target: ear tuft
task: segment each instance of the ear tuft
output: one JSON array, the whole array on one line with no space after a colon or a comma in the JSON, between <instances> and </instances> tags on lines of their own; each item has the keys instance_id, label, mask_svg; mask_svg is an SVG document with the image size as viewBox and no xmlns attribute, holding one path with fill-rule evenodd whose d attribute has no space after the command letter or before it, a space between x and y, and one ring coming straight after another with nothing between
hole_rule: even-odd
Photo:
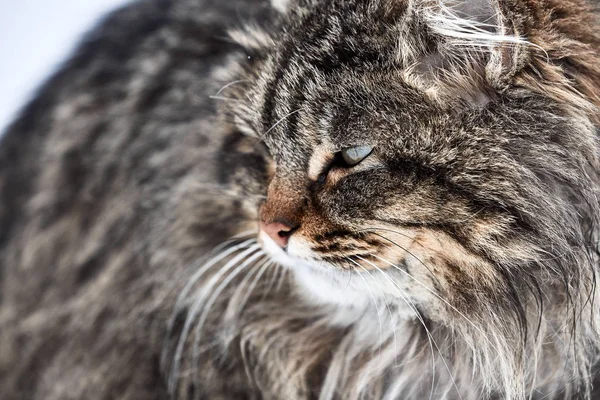
<instances>
[{"instance_id":1,"label":"ear tuft","mask_svg":"<svg viewBox=\"0 0 600 400\"><path fill-rule=\"evenodd\" d=\"M478 59L484 63L486 77L492 85L498 84L508 75L513 75L518 65L522 49L530 45L525 37L520 36L512 22L504 14L497 0L426 0L423 10L423 18L426 24L433 33L442 39L442 52L448 55L455 54L457 63L461 58L471 60Z\"/></svg>"},{"instance_id":2,"label":"ear tuft","mask_svg":"<svg viewBox=\"0 0 600 400\"><path fill-rule=\"evenodd\" d=\"M461 100L469 106L481 107L494 99L497 92L504 89L521 67L527 53L522 50L530 45L526 38L519 35L513 20L505 15L497 0L413 0L413 5L419 20L426 26L428 49L418 56L410 67L405 70L405 77L412 85L425 92L429 97L442 103L450 104Z\"/></svg>"},{"instance_id":3,"label":"ear tuft","mask_svg":"<svg viewBox=\"0 0 600 400\"><path fill-rule=\"evenodd\" d=\"M423 8L425 21L432 31L439 35L453 40L454 44L472 47L480 47L487 48L500 44L527 44L527 40L519 36L507 23L498 4L495 0L434 0L426 4Z\"/></svg>"}]
</instances>

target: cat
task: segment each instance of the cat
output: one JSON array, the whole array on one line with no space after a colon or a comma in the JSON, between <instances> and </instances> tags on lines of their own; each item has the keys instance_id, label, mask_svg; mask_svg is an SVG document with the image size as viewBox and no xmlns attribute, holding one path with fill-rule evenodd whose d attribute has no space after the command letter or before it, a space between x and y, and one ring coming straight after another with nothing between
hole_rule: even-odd
<instances>
[{"instance_id":1,"label":"cat","mask_svg":"<svg viewBox=\"0 0 600 400\"><path fill-rule=\"evenodd\" d=\"M336 0L139 0L111 14L87 35L73 56L41 89L3 136L0 146L0 388L1 399L513 399L596 398L594 381L600 352L597 295L600 169L600 16L597 3L578 0Z\"/></svg>"}]
</instances>

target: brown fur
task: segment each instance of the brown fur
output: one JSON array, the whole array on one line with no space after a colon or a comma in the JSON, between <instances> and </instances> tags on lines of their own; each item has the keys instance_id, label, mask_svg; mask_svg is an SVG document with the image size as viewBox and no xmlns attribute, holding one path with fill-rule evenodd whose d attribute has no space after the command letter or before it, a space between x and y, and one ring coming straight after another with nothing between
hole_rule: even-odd
<instances>
[{"instance_id":1,"label":"brown fur","mask_svg":"<svg viewBox=\"0 0 600 400\"><path fill-rule=\"evenodd\" d=\"M516 40L466 39L446 28L456 21L439 21L444 2L421 0L296 0L283 15L261 1L145 0L116 12L91 33L71 60L42 89L0 142L0 398L5 399L372 399L591 398L599 353L597 294L600 171L598 133L600 122L600 25L596 3L579 0L448 0L462 16L484 25L483 32ZM284 268L260 249L255 239L259 222L283 221L294 227ZM363 145L374 147L371 155L351 167L340 160L340 150Z\"/></svg>"}]
</instances>

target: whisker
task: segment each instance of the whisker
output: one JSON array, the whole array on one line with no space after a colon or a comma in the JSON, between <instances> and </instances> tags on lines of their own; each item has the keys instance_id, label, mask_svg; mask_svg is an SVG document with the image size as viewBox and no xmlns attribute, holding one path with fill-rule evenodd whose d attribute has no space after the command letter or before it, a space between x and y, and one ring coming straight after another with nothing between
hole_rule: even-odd
<instances>
[{"instance_id":1,"label":"whisker","mask_svg":"<svg viewBox=\"0 0 600 400\"><path fill-rule=\"evenodd\" d=\"M461 312L438 294L433 291L411 274L388 260L375 255L373 256L385 262L394 268L400 271L416 282L425 289L454 310L475 328L482 335L495 350L496 346L490 340L485 332ZM384 239L401 248L420 262L430 273L433 278L441 285L440 281L427 265L419 258L409 251L388 238L375 232L371 232ZM389 229L383 228L379 230L385 230L409 237L408 235ZM373 229L379 229L378 227Z\"/></svg>"},{"instance_id":2,"label":"whisker","mask_svg":"<svg viewBox=\"0 0 600 400\"><path fill-rule=\"evenodd\" d=\"M283 117L281 118L276 122L265 132L263 136L265 136L268 134L281 123L286 119L292 115L299 112L303 110L304 109L300 108L289 113Z\"/></svg>"},{"instance_id":3,"label":"whisker","mask_svg":"<svg viewBox=\"0 0 600 400\"><path fill-rule=\"evenodd\" d=\"M410 251L402 246L398 244L394 241L378 233L373 230L372 233L393 244L401 249L414 258L428 270L433 278L436 279L437 283L441 286L441 283L437 277L433 272L428 265L423 262L420 258L415 255ZM373 228L379 230L386 230L403 236L407 238L412 239L411 237L403 233L388 229L383 229ZM424 248L423 244L419 244L420 246Z\"/></svg>"},{"instance_id":4,"label":"whisker","mask_svg":"<svg viewBox=\"0 0 600 400\"><path fill-rule=\"evenodd\" d=\"M223 313L222 321L230 321L235 319L239 314L240 310L238 298L242 295L243 291L253 278L259 273L260 267L252 268L245 274L243 278L236 287L236 288L229 296L225 310Z\"/></svg>"},{"instance_id":5,"label":"whisker","mask_svg":"<svg viewBox=\"0 0 600 400\"><path fill-rule=\"evenodd\" d=\"M348 274L349 276L348 281L345 286L341 294L345 294L345 293L349 287L352 279L353 274Z\"/></svg>"},{"instance_id":6,"label":"whisker","mask_svg":"<svg viewBox=\"0 0 600 400\"><path fill-rule=\"evenodd\" d=\"M225 312L222 320L231 320L238 317L243 310L247 301L258 282L268 267L271 263L267 256L261 264L253 267L242 280L231 295ZM239 300L240 296L243 300Z\"/></svg>"},{"instance_id":7,"label":"whisker","mask_svg":"<svg viewBox=\"0 0 600 400\"><path fill-rule=\"evenodd\" d=\"M364 277L357 271L357 275L362 279L370 294L373 303L376 309L377 316L378 318L380 335L379 344L379 350L381 353L381 349L383 338L383 326L379 309L377 302L373 293L369 285ZM362 266L355 261L350 258L347 258L348 260L349 261L361 268L364 269ZM356 271L355 267L353 267L355 270Z\"/></svg>"},{"instance_id":8,"label":"whisker","mask_svg":"<svg viewBox=\"0 0 600 400\"><path fill-rule=\"evenodd\" d=\"M254 230L248 230L233 236L216 247L207 255L202 257L190 267L192 270L197 268L205 262L204 266L192 275L180 293L176 301L170 318L167 324L167 333L163 347L163 351L161 357L161 364L166 367L166 361L171 342L171 338L177 317L183 307L183 304L192 288L202 276L206 272L213 266L224 258L242 249L247 247L250 243L255 242L255 239L251 239L225 250L230 245L234 243L235 241L253 234ZM213 259L209 258L214 254Z\"/></svg>"},{"instance_id":9,"label":"whisker","mask_svg":"<svg viewBox=\"0 0 600 400\"><path fill-rule=\"evenodd\" d=\"M493 348L497 350L497 349L491 341L483 330L474 323L465 315L459 310L439 295L433 291L420 281L409 273L403 269L399 267L393 263L385 259L374 254L373 256L388 264L392 267L401 272L417 283L441 301L443 302L465 319L469 324L485 337L488 342Z\"/></svg>"},{"instance_id":10,"label":"whisker","mask_svg":"<svg viewBox=\"0 0 600 400\"><path fill-rule=\"evenodd\" d=\"M428 339L432 356L432 388L430 392L431 395L433 392L434 385L435 381L435 357L431 343L431 339L428 334ZM365 268L361 266L366 273L368 273L374 280L374 278L370 272ZM401 294L401 298L406 302L408 301ZM384 272L380 270L379 269L378 267L379 272L382 273ZM427 330L426 326L424 325L425 329ZM358 257L362 259L360 256ZM430 398L431 400L431 396L430 394ZM409 307L410 309L410 304Z\"/></svg>"},{"instance_id":11,"label":"whisker","mask_svg":"<svg viewBox=\"0 0 600 400\"><path fill-rule=\"evenodd\" d=\"M239 311L241 312L245 306L256 287L261 278L264 274L275 262L267 260L261 265L260 269L250 285L245 295L240 302Z\"/></svg>"},{"instance_id":12,"label":"whisker","mask_svg":"<svg viewBox=\"0 0 600 400\"><path fill-rule=\"evenodd\" d=\"M200 301L202 297L198 296L189 311L176 348L174 359L174 365L171 372L168 386L171 393L175 392L174 391L177 377L187 336L195 319L202 305ZM210 289L226 273L239 262L256 252L259 251L259 246L254 244L236 256L228 262L213 276L206 287ZM228 250L226 255L222 254L210 263L208 267L203 267L202 270L195 274L194 278L199 277L209 268L217 262L235 251L242 249L250 243L255 242L255 239L251 239L237 246L232 250Z\"/></svg>"},{"instance_id":13,"label":"whisker","mask_svg":"<svg viewBox=\"0 0 600 400\"><path fill-rule=\"evenodd\" d=\"M276 292L278 292L282 289L281 288L288 277L288 275L287 270L282 268L281 271L280 277L279 277L277 285L275 289Z\"/></svg>"},{"instance_id":14,"label":"whisker","mask_svg":"<svg viewBox=\"0 0 600 400\"><path fill-rule=\"evenodd\" d=\"M174 312L168 324L168 332L171 332L175 322L176 316L192 288L204 274L214 265L226 257L237 251L248 247L251 243L255 243L257 239L249 239L222 252L217 254L211 259L205 260L205 257L193 266L190 268L194 269L198 268L203 262L206 263L191 276L187 284L185 285L177 299L174 308ZM212 253L219 252L232 242L236 240L236 236L243 237L242 235L246 235L246 231L231 238L215 248L209 255Z\"/></svg>"},{"instance_id":15,"label":"whisker","mask_svg":"<svg viewBox=\"0 0 600 400\"><path fill-rule=\"evenodd\" d=\"M282 268L275 263L273 264L276 267L272 269L274 270L273 271L271 275L268 279L267 287L266 288L263 294L262 299L264 300L269 292L272 290L279 277L282 272Z\"/></svg>"},{"instance_id":16,"label":"whisker","mask_svg":"<svg viewBox=\"0 0 600 400\"><path fill-rule=\"evenodd\" d=\"M213 291L211 296L203 305L203 310L199 318L199 321L195 328L195 336L192 349L192 364L195 372L199 366L200 352L199 350L200 344L201 333L210 311L213 305L219 296L223 291L233 280L236 276L259 258L265 256L264 252L257 246L255 248L256 252L249 257L241 264L232 269L218 287Z\"/></svg>"},{"instance_id":17,"label":"whisker","mask_svg":"<svg viewBox=\"0 0 600 400\"><path fill-rule=\"evenodd\" d=\"M403 300L415 314L415 315L424 328L428 338L429 344L437 349L439 355L449 375L456 390L458 396L462 400L462 396L459 390L454 377L437 343L428 329L422 316L408 296L400 286L390 278L388 274L387 274L375 264L359 256L357 257L371 265L379 271L393 286L397 288L398 292ZM433 349L433 347L431 347L432 357L432 387L430 393L430 400L432 397L434 388L435 376L435 359Z\"/></svg>"},{"instance_id":18,"label":"whisker","mask_svg":"<svg viewBox=\"0 0 600 400\"><path fill-rule=\"evenodd\" d=\"M390 261L376 255L372 255L375 257L386 263L395 269L401 272L407 276L429 292L456 312L470 324L482 337L490 346L493 349L499 354L501 353L496 344L492 341L488 335L482 328L478 326L473 322L467 316L446 300L439 295L433 291L420 281L411 274L396 265Z\"/></svg>"},{"instance_id":19,"label":"whisker","mask_svg":"<svg viewBox=\"0 0 600 400\"><path fill-rule=\"evenodd\" d=\"M250 81L243 79L241 80L236 80L226 84L220 89L218 91L214 96L218 96L225 90L230 87L239 83L248 82Z\"/></svg>"},{"instance_id":20,"label":"whisker","mask_svg":"<svg viewBox=\"0 0 600 400\"><path fill-rule=\"evenodd\" d=\"M397 344L396 325L394 321L394 317L393 317L391 309L384 292L379 284L378 287L383 299L387 310L390 317L390 326L392 329L393 338L394 342L394 351L396 355L395 360L396 358L396 367L398 367L398 362L397 358L398 350ZM355 262L356 266L357 265L364 271L372 278L375 283L376 281L370 272L361 265Z\"/></svg>"}]
</instances>

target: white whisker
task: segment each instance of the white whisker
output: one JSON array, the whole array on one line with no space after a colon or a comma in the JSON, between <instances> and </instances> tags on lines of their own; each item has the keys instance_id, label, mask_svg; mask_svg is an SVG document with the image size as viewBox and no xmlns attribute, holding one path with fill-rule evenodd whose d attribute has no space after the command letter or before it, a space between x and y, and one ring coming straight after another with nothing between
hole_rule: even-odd
<instances>
[{"instance_id":1,"label":"white whisker","mask_svg":"<svg viewBox=\"0 0 600 400\"><path fill-rule=\"evenodd\" d=\"M299 112L303 110L302 108L298 109L297 109L289 113L274 123L264 134L265 137L268 134L281 123L286 119L292 115Z\"/></svg>"},{"instance_id":2,"label":"white whisker","mask_svg":"<svg viewBox=\"0 0 600 400\"><path fill-rule=\"evenodd\" d=\"M494 345L481 328L474 323L463 313L424 284L416 278L411 274L406 271L393 263L377 255L373 255L373 256L386 263L397 270L403 273L441 301L443 302L462 317L474 328L481 334L485 337L489 344L496 349Z\"/></svg>"},{"instance_id":3,"label":"white whisker","mask_svg":"<svg viewBox=\"0 0 600 400\"><path fill-rule=\"evenodd\" d=\"M492 347L496 349L495 345L491 341L483 330L469 319L466 315L460 311L437 293L433 291L423 283L411 274L388 260L376 255L372 255L375 257L388 264L401 272L417 283L441 301L443 302L462 317L485 338ZM388 238L375 232L373 233L382 238L399 247L413 257L431 273L433 278L440 282L428 266L419 258L409 251ZM403 235L403 234L390 229L378 228L373 228L372 230L385 230Z\"/></svg>"},{"instance_id":4,"label":"white whisker","mask_svg":"<svg viewBox=\"0 0 600 400\"><path fill-rule=\"evenodd\" d=\"M277 286L275 287L275 291L278 292L280 291L283 285L288 277L287 270L282 268L281 271L280 277L278 279Z\"/></svg>"},{"instance_id":5,"label":"white whisker","mask_svg":"<svg viewBox=\"0 0 600 400\"><path fill-rule=\"evenodd\" d=\"M223 318L225 320L230 320L239 317L251 295L258 283L260 279L264 274L268 268L274 262L270 261L266 256L261 265L253 266L252 271L249 272L240 283L234 292L231 294L225 314ZM241 301L239 299L241 295Z\"/></svg>"},{"instance_id":6,"label":"white whisker","mask_svg":"<svg viewBox=\"0 0 600 400\"><path fill-rule=\"evenodd\" d=\"M187 283L182 290L175 303L174 312L168 325L172 330L177 313L181 308L183 303L193 287L203 275L205 273L213 266L220 261L233 253L239 250L246 248L251 244L257 241L254 239L249 239L222 252L217 254L211 259L202 261L194 265L192 269L198 268L202 262L206 263L192 275ZM220 245L216 249L218 252L221 248L225 247L227 242L232 242L230 240ZM239 235L245 234L243 233Z\"/></svg>"},{"instance_id":7,"label":"white whisker","mask_svg":"<svg viewBox=\"0 0 600 400\"><path fill-rule=\"evenodd\" d=\"M269 292L271 292L279 277L282 272L283 268L281 268L278 264L274 263L273 265L274 267L272 271L273 271L270 277L267 278L268 280L266 288L263 294L262 299L264 300Z\"/></svg>"},{"instance_id":8,"label":"white whisker","mask_svg":"<svg viewBox=\"0 0 600 400\"><path fill-rule=\"evenodd\" d=\"M217 299L222 292L233 280L236 276L259 258L265 255L257 245L254 249L256 252L249 257L241 264L237 266L231 271L229 273L203 305L203 310L199 318L199 321L195 328L195 337L192 349L193 368L196 369L199 364L200 352L199 352L201 333L208 316L210 310Z\"/></svg>"},{"instance_id":9,"label":"white whisker","mask_svg":"<svg viewBox=\"0 0 600 400\"><path fill-rule=\"evenodd\" d=\"M220 95L223 91L232 86L237 84L250 81L243 79L241 80L236 80L229 83L225 85L214 95L215 97Z\"/></svg>"},{"instance_id":10,"label":"white whisker","mask_svg":"<svg viewBox=\"0 0 600 400\"><path fill-rule=\"evenodd\" d=\"M177 345L174 358L172 371L170 375L169 384L169 389L172 394L174 391L177 377L187 336L191 328L202 305L201 301L202 297L198 296L189 311ZM238 263L260 249L258 245L252 245L240 254L236 256L232 259L215 274L211 278L206 287L207 288L211 287L220 280L222 276ZM254 242L254 238L235 247L234 250L228 250L226 255L221 255L212 260L208 267L204 267L194 277L199 276L214 264L233 252L245 247L250 243Z\"/></svg>"},{"instance_id":11,"label":"white whisker","mask_svg":"<svg viewBox=\"0 0 600 400\"><path fill-rule=\"evenodd\" d=\"M399 285L390 278L386 273L373 263L359 256L357 257L371 265L379 271L392 285L396 287L401 298L406 302L409 307L415 314L415 315L424 328L428 338L430 346L432 345L436 348L445 367L450 377L460 399L462 399L462 396L459 390L454 377L438 345L427 327L423 318L414 304ZM432 357L432 386L430 394L430 400L433 393L435 377L435 359L433 350L431 346Z\"/></svg>"},{"instance_id":12,"label":"white whisker","mask_svg":"<svg viewBox=\"0 0 600 400\"><path fill-rule=\"evenodd\" d=\"M177 317L183 306L183 304L192 288L202 276L206 272L219 261L228 256L246 247L253 242L255 242L255 239L251 239L225 250L227 246L232 244L237 240L250 235L253 231L249 230L240 233L230 238L214 248L207 256L203 257L191 267L192 270L197 268L204 263L204 266L192 275L182 290L176 301L170 318L167 324L167 333L163 347L163 351L161 357L161 364L165 365L168 352L170 347L171 337ZM212 254L216 254L211 258L207 260ZM222 249L223 253L219 253Z\"/></svg>"},{"instance_id":13,"label":"white whisker","mask_svg":"<svg viewBox=\"0 0 600 400\"><path fill-rule=\"evenodd\" d=\"M380 337L379 342L379 349L381 353L381 349L383 338L383 326L381 318L380 311L378 306L377 301L369 285L363 276L357 271L357 275L362 279L370 294L373 303L376 309L377 317L378 317ZM350 258L345 258L350 261L354 264L363 269L364 269L362 266Z\"/></svg>"}]
</instances>

